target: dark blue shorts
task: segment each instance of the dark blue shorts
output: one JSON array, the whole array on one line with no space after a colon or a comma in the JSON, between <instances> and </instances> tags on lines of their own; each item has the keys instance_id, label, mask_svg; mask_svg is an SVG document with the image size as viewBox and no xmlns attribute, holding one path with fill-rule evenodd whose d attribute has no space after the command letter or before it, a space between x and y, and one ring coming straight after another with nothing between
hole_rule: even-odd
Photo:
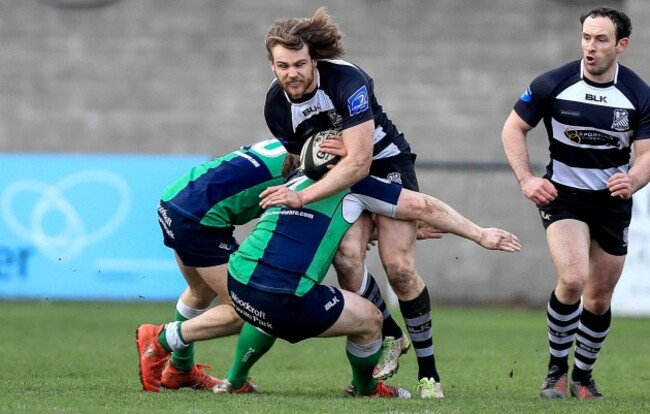
<instances>
[{"instance_id":1,"label":"dark blue shorts","mask_svg":"<svg viewBox=\"0 0 650 414\"><path fill-rule=\"evenodd\" d=\"M419 191L419 186L415 170L415 166L416 154L408 153L381 159L373 160L370 169L370 175L386 179L401 184L405 188L414 191Z\"/></svg>"},{"instance_id":2,"label":"dark blue shorts","mask_svg":"<svg viewBox=\"0 0 650 414\"><path fill-rule=\"evenodd\" d=\"M233 234L235 227L223 228L216 228L202 225L194 220L188 218L161 201L158 207L158 220L163 234L165 246L173 249L178 255L185 266L194 267L208 267L221 265L227 263L231 254L237 250L239 246Z\"/></svg>"},{"instance_id":3,"label":"dark blue shorts","mask_svg":"<svg viewBox=\"0 0 650 414\"><path fill-rule=\"evenodd\" d=\"M271 335L285 340L291 343L296 343L309 338L317 337L331 327L338 319L343 311L344 303L343 295L339 289L324 285L317 285L302 297L281 293L272 293L242 284L229 275L228 280L228 289L234 309L243 320L261 329Z\"/></svg>"},{"instance_id":4,"label":"dark blue shorts","mask_svg":"<svg viewBox=\"0 0 650 414\"><path fill-rule=\"evenodd\" d=\"M628 244L628 229L631 221L632 209L632 199L626 200L611 196L609 190L597 191L582 191L554 183L559 195L549 204L542 206L538 206L543 225L545 229L554 222L565 219L572 219L584 222L588 225L591 239L597 241L603 250L611 255L622 256L627 254Z\"/></svg>"}]
</instances>

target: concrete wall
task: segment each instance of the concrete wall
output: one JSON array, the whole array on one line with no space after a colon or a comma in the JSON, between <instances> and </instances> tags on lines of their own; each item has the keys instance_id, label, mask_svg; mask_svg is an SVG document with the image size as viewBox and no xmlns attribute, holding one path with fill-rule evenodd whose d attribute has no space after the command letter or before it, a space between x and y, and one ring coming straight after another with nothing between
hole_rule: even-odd
<instances>
[{"instance_id":1,"label":"concrete wall","mask_svg":"<svg viewBox=\"0 0 650 414\"><path fill-rule=\"evenodd\" d=\"M376 80L378 97L389 114L408 137L420 159L419 175L423 191L440 197L483 226L503 226L519 234L525 250L515 255L483 251L473 243L450 236L438 241L424 241L418 245L418 266L436 300L443 302L542 304L555 283L543 232L533 205L525 200L504 161L499 137L501 126L517 97L536 74L580 56L578 16L582 10L599 5L602 1L538 0L333 0L325 2L308 1L120 0L106 7L88 8L57 7L52 4L77 4L94 0L0 0L0 152L197 153L220 154L267 135L262 113L263 96L272 77L263 48L263 36L274 19L289 16L309 16L323 2L344 31L349 60L364 66ZM647 47L650 34L650 10L642 0L608 2L629 12L634 24L631 46L622 61L650 80ZM529 137L535 164L541 167L546 161L546 139L541 128ZM369 263L375 274L382 273L373 252Z\"/></svg>"}]
</instances>

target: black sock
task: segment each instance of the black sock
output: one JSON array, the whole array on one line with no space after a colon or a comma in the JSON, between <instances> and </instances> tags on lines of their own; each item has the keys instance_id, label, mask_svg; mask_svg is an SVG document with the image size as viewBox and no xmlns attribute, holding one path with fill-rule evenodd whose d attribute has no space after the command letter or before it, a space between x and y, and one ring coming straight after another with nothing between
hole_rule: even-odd
<instances>
[{"instance_id":1,"label":"black sock","mask_svg":"<svg viewBox=\"0 0 650 414\"><path fill-rule=\"evenodd\" d=\"M602 315L597 315L583 308L576 337L576 345L574 355L574 364L572 372L572 380L575 382L582 382L588 378L591 374L599 353L609 332L611 324L611 309L608 309L606 313Z\"/></svg>"},{"instance_id":2,"label":"black sock","mask_svg":"<svg viewBox=\"0 0 650 414\"><path fill-rule=\"evenodd\" d=\"M547 307L547 323L549 338L549 347L550 355L548 367L557 366L561 372L568 372L568 356L571 350L578 327L578 323L580 316L580 301L574 304L564 304L559 301L553 291L551 294Z\"/></svg>"},{"instance_id":3,"label":"black sock","mask_svg":"<svg viewBox=\"0 0 650 414\"><path fill-rule=\"evenodd\" d=\"M418 378L433 378L436 382L440 382L440 377L437 371L436 366L432 336L431 303L426 285L422 292L414 299L410 301L399 301L400 308L411 340L417 357L418 367Z\"/></svg>"}]
</instances>

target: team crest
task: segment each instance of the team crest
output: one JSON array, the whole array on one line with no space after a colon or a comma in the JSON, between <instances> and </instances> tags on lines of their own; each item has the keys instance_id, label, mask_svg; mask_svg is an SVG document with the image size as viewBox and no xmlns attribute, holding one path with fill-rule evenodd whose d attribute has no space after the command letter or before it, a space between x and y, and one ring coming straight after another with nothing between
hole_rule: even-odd
<instances>
[{"instance_id":1,"label":"team crest","mask_svg":"<svg viewBox=\"0 0 650 414\"><path fill-rule=\"evenodd\" d=\"M336 109L332 109L328 111L327 110L327 114L334 128L334 129L338 129L342 130L342 117L336 111Z\"/></svg>"},{"instance_id":2,"label":"team crest","mask_svg":"<svg viewBox=\"0 0 650 414\"><path fill-rule=\"evenodd\" d=\"M387 179L391 182L399 184L402 184L401 174L398 172L392 172L387 175Z\"/></svg>"},{"instance_id":3,"label":"team crest","mask_svg":"<svg viewBox=\"0 0 650 414\"><path fill-rule=\"evenodd\" d=\"M614 109L614 116L613 123L611 128L617 131L626 131L630 129L629 122L629 115L627 110L621 109Z\"/></svg>"}]
</instances>

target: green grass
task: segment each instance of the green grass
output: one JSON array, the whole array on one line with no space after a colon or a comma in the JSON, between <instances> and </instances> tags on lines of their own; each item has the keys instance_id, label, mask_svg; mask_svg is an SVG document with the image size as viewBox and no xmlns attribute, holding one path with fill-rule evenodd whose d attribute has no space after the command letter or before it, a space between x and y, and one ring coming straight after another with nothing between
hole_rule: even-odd
<instances>
[{"instance_id":1,"label":"green grass","mask_svg":"<svg viewBox=\"0 0 650 414\"><path fill-rule=\"evenodd\" d=\"M263 393L258 395L218 395L190 390L168 391L152 394L141 391L137 371L137 355L134 343L134 329L140 322L163 323L174 314L173 303L92 303L0 302L0 412L55 413L204 413L396 413L650 413L650 332L648 319L616 318L594 374L607 399L603 401L544 401L539 398L538 389L545 371L547 350L544 310L529 311L509 309L434 308L434 339L438 363L447 397L443 400L390 400L345 398L341 391L350 376L342 338L310 340L293 346L279 340L272 351L258 363L252 374ZM197 344L197 362L212 364L214 375L221 376L226 372L233 354L236 336ZM388 382L412 389L416 384L417 369L414 352L402 356L400 372Z\"/></svg>"}]
</instances>

